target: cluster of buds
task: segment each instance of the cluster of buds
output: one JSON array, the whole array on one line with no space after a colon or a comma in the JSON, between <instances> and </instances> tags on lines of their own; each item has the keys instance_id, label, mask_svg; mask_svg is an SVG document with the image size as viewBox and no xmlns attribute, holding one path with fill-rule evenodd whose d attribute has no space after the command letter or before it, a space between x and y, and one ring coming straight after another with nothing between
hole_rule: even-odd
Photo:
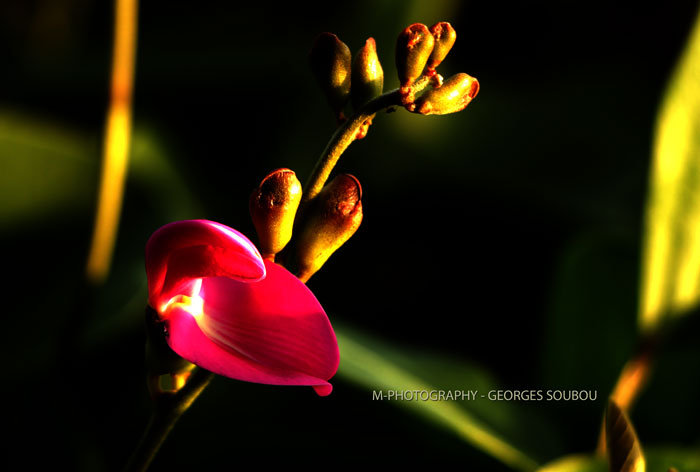
<instances>
[{"instance_id":1,"label":"cluster of buds","mask_svg":"<svg viewBox=\"0 0 700 472\"><path fill-rule=\"evenodd\" d=\"M374 38L368 38L353 58L349 47L333 33L322 33L315 39L309 56L311 69L342 129L332 139L316 167L305 196L295 173L288 169L278 169L267 176L253 193L250 200L250 211L258 235L260 252L265 259L286 265L303 281L308 280L342 244L354 234L362 221L361 187L357 179L349 174L338 175L327 185L326 180L342 152L354 140L365 136L378 110L401 106L412 112L425 115L454 113L464 109L479 91L479 81L463 72L444 80L436 71L455 43L457 33L448 22L439 22L430 28L418 23L411 25L399 34L396 45L395 56L400 88L383 94L384 74ZM352 108L352 114L346 118L347 107Z\"/></svg>"},{"instance_id":2,"label":"cluster of buds","mask_svg":"<svg viewBox=\"0 0 700 472\"><path fill-rule=\"evenodd\" d=\"M441 115L458 112L464 109L478 93L479 85L478 80L465 73L459 73L445 80L435 70L444 60L456 41L456 32L449 22L438 22L430 28L420 23L412 24L401 32L397 40L395 54L396 64L400 85L402 103L408 111L426 115ZM429 86L420 97L416 98L416 89L420 89L421 79L429 81Z\"/></svg>"},{"instance_id":3,"label":"cluster of buds","mask_svg":"<svg viewBox=\"0 0 700 472\"><path fill-rule=\"evenodd\" d=\"M425 115L441 115L458 112L465 108L478 93L479 85L478 80L465 73L458 73L445 80L436 70L446 57L456 40L456 32L449 22L439 22L429 28L421 23L411 24L398 35L395 51L396 66L400 87L396 92L399 99L397 104L412 112ZM373 38L369 38L353 60L348 46L332 33L323 33L316 38L310 56L312 70L339 123L346 121L344 111L347 104L351 104L354 113L382 94L384 78L383 69L377 55L376 44ZM363 138L371 120L355 138Z\"/></svg>"},{"instance_id":4,"label":"cluster of buds","mask_svg":"<svg viewBox=\"0 0 700 472\"><path fill-rule=\"evenodd\" d=\"M448 22L440 22L430 27L417 23L409 26L398 35L395 52L396 64L400 88L383 94L384 74L374 39L368 38L353 59L350 48L333 33L322 33L315 40L309 56L312 71L335 115L342 132L336 133L314 172L308 194L302 196L301 184L290 169L278 169L267 176L253 193L250 200L250 211L258 235L260 252L265 259L286 265L303 281L308 280L342 244L354 234L362 221L361 187L357 179L349 174L338 175L329 184L325 183L339 156L352 141L365 136L377 111L401 105L411 112L425 115L454 113L464 109L479 91L479 81L465 73L459 73L445 80L436 70L446 57L456 40L456 32ZM346 118L347 107L352 107L352 114Z\"/></svg>"},{"instance_id":5,"label":"cluster of buds","mask_svg":"<svg viewBox=\"0 0 700 472\"><path fill-rule=\"evenodd\" d=\"M371 38L367 39L364 46L357 52L353 61L349 47L333 33L322 33L315 40L309 57L312 71L337 119L338 123L342 123L345 119L344 110L349 101L354 111L358 110L368 102L381 94L383 90L384 75L382 67L377 55L375 39Z\"/></svg>"},{"instance_id":6,"label":"cluster of buds","mask_svg":"<svg viewBox=\"0 0 700 472\"><path fill-rule=\"evenodd\" d=\"M322 267L329 257L353 235L362 221L361 187L359 182L354 176L347 174L340 174L324 187L320 193L304 207L303 215L297 216L302 193L301 185L294 172L288 169L278 169L269 174L252 193L249 204L250 212L258 237L258 246L264 259L285 264L301 280L305 282ZM282 257L277 257L286 249Z\"/></svg>"}]
</instances>

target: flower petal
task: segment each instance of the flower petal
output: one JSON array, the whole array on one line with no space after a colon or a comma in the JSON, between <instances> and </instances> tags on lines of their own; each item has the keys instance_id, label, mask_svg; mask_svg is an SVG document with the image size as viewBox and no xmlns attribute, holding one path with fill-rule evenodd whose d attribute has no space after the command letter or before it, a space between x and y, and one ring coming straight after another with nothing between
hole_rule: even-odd
<instances>
[{"instance_id":1,"label":"flower petal","mask_svg":"<svg viewBox=\"0 0 700 472\"><path fill-rule=\"evenodd\" d=\"M237 231L224 225L209 220L186 220L168 224L160 228L150 238L146 246L146 266L149 294L149 303L161 314L163 307L176 295L188 292L194 278L222 276L241 281L257 281L265 277L265 266L257 249L246 237Z\"/></svg>"},{"instance_id":2,"label":"flower petal","mask_svg":"<svg viewBox=\"0 0 700 472\"><path fill-rule=\"evenodd\" d=\"M258 383L284 385L311 385L321 395L328 395L333 387L327 382L337 371L339 356L336 338L326 314L310 290L287 270L266 260L267 275L265 279L256 283L243 283L223 277L203 278L199 295L203 301L203 308L201 312L186 309L180 304L173 306L166 319L169 346L179 355L203 368L228 377Z\"/></svg>"}]
</instances>

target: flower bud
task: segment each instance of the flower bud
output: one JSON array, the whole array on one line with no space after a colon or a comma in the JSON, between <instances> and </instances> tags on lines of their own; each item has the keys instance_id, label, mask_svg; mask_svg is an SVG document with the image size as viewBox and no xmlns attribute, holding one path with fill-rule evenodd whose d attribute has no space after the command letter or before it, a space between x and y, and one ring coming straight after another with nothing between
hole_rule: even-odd
<instances>
[{"instance_id":1,"label":"flower bud","mask_svg":"<svg viewBox=\"0 0 700 472\"><path fill-rule=\"evenodd\" d=\"M459 73L447 79L439 88L430 89L415 101L415 108L414 112L425 115L441 115L458 112L465 108L477 94L479 90L479 84L477 80L465 73Z\"/></svg>"},{"instance_id":2,"label":"flower bud","mask_svg":"<svg viewBox=\"0 0 700 472\"><path fill-rule=\"evenodd\" d=\"M259 241L258 247L263 257L267 259L273 259L275 255L284 248L291 238L295 215L301 199L302 191L301 185L294 172L288 169L279 169L270 173L253 192L249 202L250 214L257 232Z\"/></svg>"},{"instance_id":3,"label":"flower bud","mask_svg":"<svg viewBox=\"0 0 700 472\"><path fill-rule=\"evenodd\" d=\"M428 61L427 66L428 70L434 70L444 59L450 51L456 40L456 32L449 22L438 22L430 28L430 31L433 36L435 41L433 50Z\"/></svg>"},{"instance_id":4,"label":"flower bud","mask_svg":"<svg viewBox=\"0 0 700 472\"><path fill-rule=\"evenodd\" d=\"M335 177L319 194L314 200L303 229L298 239L296 258L298 277L303 281L307 281L326 261L330 256L334 252L352 236L360 225L363 217L361 198L361 186L359 182L354 176L347 174L342 174Z\"/></svg>"},{"instance_id":5,"label":"flower bud","mask_svg":"<svg viewBox=\"0 0 700 472\"><path fill-rule=\"evenodd\" d=\"M416 23L411 25L401 32L397 40L395 55L398 74L401 87L408 87L420 76L433 50L435 39L425 24Z\"/></svg>"},{"instance_id":6,"label":"flower bud","mask_svg":"<svg viewBox=\"0 0 700 472\"><path fill-rule=\"evenodd\" d=\"M351 85L351 101L354 109L359 109L365 104L382 93L383 87L384 76L382 67L376 52L376 44L374 38L369 38L365 44L355 56L352 66Z\"/></svg>"},{"instance_id":7,"label":"flower bud","mask_svg":"<svg viewBox=\"0 0 700 472\"><path fill-rule=\"evenodd\" d=\"M352 59L350 51L346 44L339 40L337 36L331 33L321 33L315 40L309 58L312 71L327 99L329 104L336 114L340 115L344 106L349 98L351 81L351 65Z\"/></svg>"}]
</instances>

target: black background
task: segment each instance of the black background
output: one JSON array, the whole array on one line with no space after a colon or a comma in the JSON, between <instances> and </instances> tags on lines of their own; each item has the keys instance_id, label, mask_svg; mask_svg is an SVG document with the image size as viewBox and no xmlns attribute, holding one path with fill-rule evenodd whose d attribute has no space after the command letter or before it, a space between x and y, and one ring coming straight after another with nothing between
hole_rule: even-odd
<instances>
[{"instance_id":1,"label":"black background","mask_svg":"<svg viewBox=\"0 0 700 472\"><path fill-rule=\"evenodd\" d=\"M455 47L439 70L445 76L464 71L480 79L480 95L458 116L422 117L404 112L377 116L367 138L352 144L337 169L357 176L363 187L364 222L358 232L309 283L331 318L417 352L435 351L484 366L507 388L588 388L605 397L634 346L642 220L655 115L665 87L695 17L697 2L492 2L338 2L314 3L147 2L140 5L134 112L134 127L148 130L162 141L199 210L174 213L220 221L254 237L246 206L250 190L272 168L290 167L304 180L334 129L333 118L308 69L307 54L316 33L334 31L354 52L372 35L385 71L385 91L397 86L392 50L397 33L410 23L449 20L459 33ZM97 295L87 300L79 287L92 224L93 200L57 213L24 219L3 229L2 240L11 273L3 348L9 431L25 463L67 464L73 470L119 470L148 420L150 405L144 381L142 308L136 302L115 330L99 336L90 331L103 312L113 312L142 288L142 251L149 234L172 219L139 176L129 179L112 276ZM387 403L371 401L371 394L338 377L331 397L319 399L308 389L259 386L218 378L184 416L157 458L152 470L238 468L250 461L330 467L349 462L475 464L467 470L508 470L449 433ZM112 11L104 1L24 2L12 0L0 6L2 57L0 104L81 130L95 143L94 180L84 183L88 197L96 195L100 141L108 97ZM697 405L657 385L642 401L636 419L640 433L652 443L697 441ZM604 402L585 405L538 405L532 410L561 431L558 446L542 447L538 459L551 461L558 454L592 450ZM662 417L654 409L671 398L679 406ZM661 375L667 388L688 366ZM683 343L668 356L686 360Z\"/></svg>"}]
</instances>

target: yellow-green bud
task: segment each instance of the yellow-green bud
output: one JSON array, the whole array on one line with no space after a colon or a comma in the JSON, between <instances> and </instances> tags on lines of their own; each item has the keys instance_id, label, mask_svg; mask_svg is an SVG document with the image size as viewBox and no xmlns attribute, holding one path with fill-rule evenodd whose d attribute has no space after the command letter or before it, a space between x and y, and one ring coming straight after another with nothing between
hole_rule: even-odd
<instances>
[{"instance_id":1,"label":"yellow-green bud","mask_svg":"<svg viewBox=\"0 0 700 472\"><path fill-rule=\"evenodd\" d=\"M263 257L267 259L273 259L275 254L281 251L291 239L295 215L301 199L302 193L301 185L294 172L288 169L277 169L264 178L259 186L255 189L251 195L249 203L250 214L257 232L259 242L258 247Z\"/></svg>"},{"instance_id":2,"label":"yellow-green bud","mask_svg":"<svg viewBox=\"0 0 700 472\"><path fill-rule=\"evenodd\" d=\"M427 64L427 68L430 70L434 70L445 58L456 41L456 32L449 22L438 22L429 29L435 40L434 47Z\"/></svg>"},{"instance_id":3,"label":"yellow-green bud","mask_svg":"<svg viewBox=\"0 0 700 472\"><path fill-rule=\"evenodd\" d=\"M434 38L425 24L415 23L403 30L398 37L395 51L396 65L401 87L408 87L421 75L430 56L433 50L434 44Z\"/></svg>"},{"instance_id":4,"label":"yellow-green bud","mask_svg":"<svg viewBox=\"0 0 700 472\"><path fill-rule=\"evenodd\" d=\"M336 114L340 115L349 98L351 82L351 65L352 59L350 51L346 44L339 40L335 34L325 32L319 35L314 42L309 57L311 69L326 97L329 104Z\"/></svg>"},{"instance_id":5,"label":"yellow-green bud","mask_svg":"<svg viewBox=\"0 0 700 472\"><path fill-rule=\"evenodd\" d=\"M383 89L384 76L382 67L377 55L376 48L376 44L374 38L369 38L364 45L356 55L352 64L351 87L351 101L354 109L358 109L368 102L382 93Z\"/></svg>"},{"instance_id":6,"label":"yellow-green bud","mask_svg":"<svg viewBox=\"0 0 700 472\"><path fill-rule=\"evenodd\" d=\"M305 224L297 242L296 265L298 277L303 281L307 281L312 275L320 269L330 256L352 236L360 225L363 217L361 198L362 189L360 183L354 176L347 174L342 174L337 176L327 185L323 189L314 200L309 210Z\"/></svg>"},{"instance_id":7,"label":"yellow-green bud","mask_svg":"<svg viewBox=\"0 0 700 472\"><path fill-rule=\"evenodd\" d=\"M425 115L441 115L458 112L464 109L477 94L479 90L479 84L477 79L465 73L459 73L447 79L439 88L434 88L427 91L415 101L415 107L414 112Z\"/></svg>"}]
</instances>

